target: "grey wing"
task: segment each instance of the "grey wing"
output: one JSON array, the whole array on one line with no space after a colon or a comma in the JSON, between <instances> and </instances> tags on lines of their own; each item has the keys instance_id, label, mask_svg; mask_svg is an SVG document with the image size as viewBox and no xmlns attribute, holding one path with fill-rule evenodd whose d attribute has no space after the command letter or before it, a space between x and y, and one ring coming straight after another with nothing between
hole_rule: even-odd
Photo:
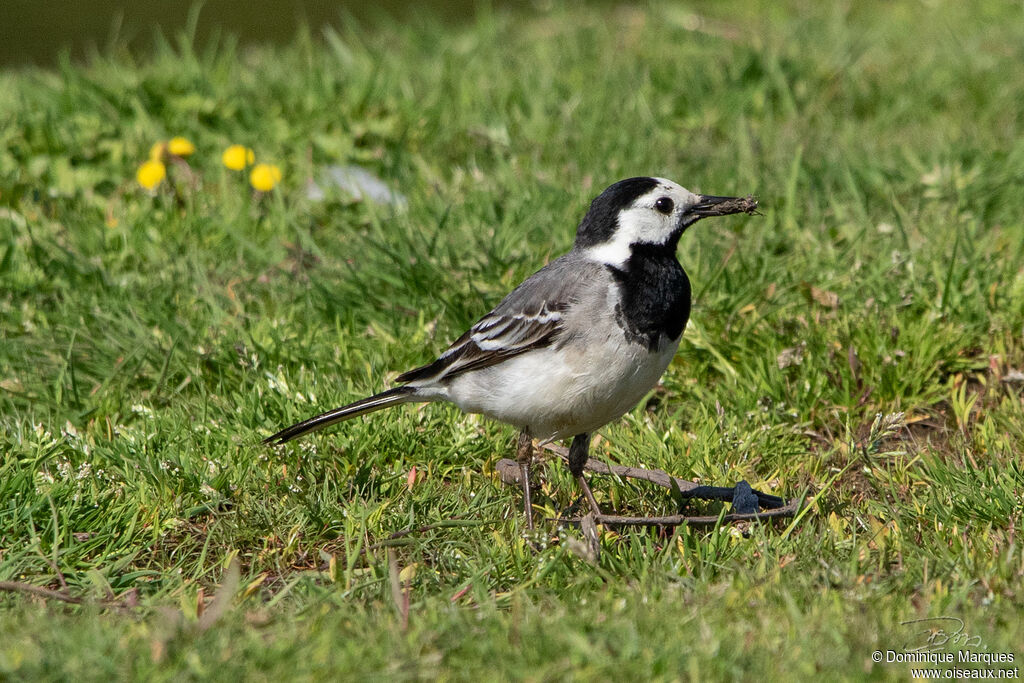
<instances>
[{"instance_id":1,"label":"grey wing","mask_svg":"<svg viewBox=\"0 0 1024 683\"><path fill-rule=\"evenodd\" d=\"M405 383L428 379L439 381L450 379L463 373L488 367L525 352L553 345L564 331L565 312L582 297L589 281L602 269L600 265L571 253L551 263L526 280L490 312L479 320L434 362L407 372L397 378L398 382Z\"/></svg>"}]
</instances>

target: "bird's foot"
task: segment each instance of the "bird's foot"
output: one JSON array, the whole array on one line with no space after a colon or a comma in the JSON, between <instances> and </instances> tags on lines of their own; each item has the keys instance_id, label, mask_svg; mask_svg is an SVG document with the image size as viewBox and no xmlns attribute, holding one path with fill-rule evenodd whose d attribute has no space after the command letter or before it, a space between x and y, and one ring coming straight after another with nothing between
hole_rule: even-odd
<instances>
[{"instance_id":1,"label":"bird's foot","mask_svg":"<svg viewBox=\"0 0 1024 683\"><path fill-rule=\"evenodd\" d=\"M595 523L614 526L674 526L684 524L696 526L714 526L721 522L726 523L791 517L795 515L803 499L788 500L753 489L744 480L731 487L704 486L669 475L662 471L605 464L589 458L584 466L586 471L648 481L674 491L685 501L690 499L732 502L732 509L725 515L690 515L682 514L654 517L635 517L605 514L598 507L591 489L585 481L580 483L586 505ZM523 477L517 462L507 459L498 462L496 468L505 484L520 485ZM571 524L579 524L583 514L578 517L563 517L555 520ZM579 514L570 510L565 515Z\"/></svg>"},{"instance_id":2,"label":"bird's foot","mask_svg":"<svg viewBox=\"0 0 1024 683\"><path fill-rule=\"evenodd\" d=\"M533 459L534 450L532 437L525 430L519 434L517 441L517 461L519 468L519 477L523 492L524 510L528 529L532 531L534 527L531 493L530 467Z\"/></svg>"},{"instance_id":3,"label":"bird's foot","mask_svg":"<svg viewBox=\"0 0 1024 683\"><path fill-rule=\"evenodd\" d=\"M519 462L520 479L523 491L524 511L528 529L533 531L534 527L533 512L532 506L530 483L530 467L529 463Z\"/></svg>"},{"instance_id":4,"label":"bird's foot","mask_svg":"<svg viewBox=\"0 0 1024 683\"><path fill-rule=\"evenodd\" d=\"M578 484L582 490L596 522L600 523L604 516L598 505L594 496L586 480L583 476L578 476L577 479Z\"/></svg>"}]
</instances>

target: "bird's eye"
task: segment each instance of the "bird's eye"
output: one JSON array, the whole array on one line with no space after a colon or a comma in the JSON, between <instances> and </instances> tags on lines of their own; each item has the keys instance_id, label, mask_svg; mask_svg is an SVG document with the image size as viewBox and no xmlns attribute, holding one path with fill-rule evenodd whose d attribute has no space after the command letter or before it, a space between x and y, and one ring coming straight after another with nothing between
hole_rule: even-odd
<instances>
[{"instance_id":1,"label":"bird's eye","mask_svg":"<svg viewBox=\"0 0 1024 683\"><path fill-rule=\"evenodd\" d=\"M660 197L655 203L654 208L658 211L666 215L671 214L674 208L674 202L668 197Z\"/></svg>"}]
</instances>

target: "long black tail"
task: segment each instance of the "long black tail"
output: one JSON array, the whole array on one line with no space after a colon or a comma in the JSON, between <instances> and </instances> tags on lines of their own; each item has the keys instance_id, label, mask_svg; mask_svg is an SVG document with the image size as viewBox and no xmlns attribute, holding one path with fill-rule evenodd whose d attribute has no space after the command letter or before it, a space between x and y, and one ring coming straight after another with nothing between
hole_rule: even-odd
<instances>
[{"instance_id":1,"label":"long black tail","mask_svg":"<svg viewBox=\"0 0 1024 683\"><path fill-rule=\"evenodd\" d=\"M403 386L391 389L342 407L334 409L288 427L265 439L262 443L277 445L345 420L403 403L419 400L415 396L415 388Z\"/></svg>"}]
</instances>

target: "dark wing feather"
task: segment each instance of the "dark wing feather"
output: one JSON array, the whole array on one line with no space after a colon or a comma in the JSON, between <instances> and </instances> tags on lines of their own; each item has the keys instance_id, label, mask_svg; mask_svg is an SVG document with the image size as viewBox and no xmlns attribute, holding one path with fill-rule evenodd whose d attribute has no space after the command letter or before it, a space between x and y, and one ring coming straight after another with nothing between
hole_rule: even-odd
<instances>
[{"instance_id":1,"label":"dark wing feather","mask_svg":"<svg viewBox=\"0 0 1024 683\"><path fill-rule=\"evenodd\" d=\"M398 382L405 383L427 378L450 379L462 373L485 368L530 350L547 346L558 336L562 321L561 311L551 311L545 306L538 315L529 316L524 314L502 315L491 313L480 320L456 341L433 363L407 372L397 378Z\"/></svg>"},{"instance_id":2,"label":"dark wing feather","mask_svg":"<svg viewBox=\"0 0 1024 683\"><path fill-rule=\"evenodd\" d=\"M397 378L398 382L404 383L427 379L448 380L466 372L482 369L528 351L548 346L556 342L563 329L563 314L578 299L590 270L600 266L566 256L553 262L526 280L512 292L492 311L476 322L473 327L458 339L434 362L407 372Z\"/></svg>"}]
</instances>

